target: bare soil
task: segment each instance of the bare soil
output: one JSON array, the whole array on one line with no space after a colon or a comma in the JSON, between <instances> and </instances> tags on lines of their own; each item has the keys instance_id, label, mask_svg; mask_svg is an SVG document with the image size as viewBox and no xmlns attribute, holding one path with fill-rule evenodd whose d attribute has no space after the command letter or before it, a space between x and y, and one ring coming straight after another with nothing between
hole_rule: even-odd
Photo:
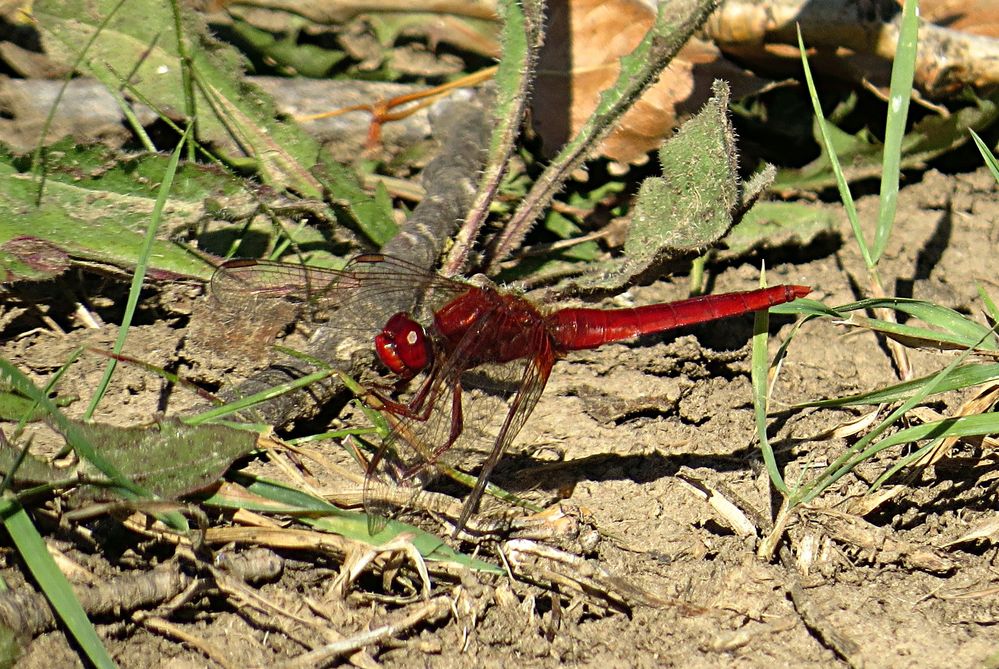
<instances>
[{"instance_id":1,"label":"bare soil","mask_svg":"<svg viewBox=\"0 0 999 669\"><path fill-rule=\"evenodd\" d=\"M565 495L564 508L580 529L576 540L544 553L552 539L483 542L477 555L518 572L518 577L433 570L429 601L420 596L413 560L405 556L367 568L345 594L331 588L342 562L318 551L280 549L281 573L247 587L217 587L204 569L199 577L210 586L160 603L142 613L112 611L96 619L102 637L122 667L320 666L349 663L362 667L575 666L922 667L999 665L997 538L950 543L996 516L998 467L995 453L960 443L947 459L872 502L867 486L903 452L889 448L794 517L773 556L756 555L779 506L755 443L748 356L749 317L570 356L556 367L543 398L517 440L518 451L499 467L493 481L539 502ZM966 313L980 314L977 284L996 294L995 248L999 248L999 202L992 177L982 170L953 177L930 171L901 193L897 227L881 268L899 295L932 300ZM769 428L788 482L810 477L856 439L827 436L830 430L858 417L859 410L789 410L792 403L874 389L897 379L884 345L872 335L815 320L797 333L777 383ZM122 527L123 511L59 526L51 504L32 513L80 587L96 587L120 575L178 562L192 573L190 551ZM43 310L65 323L76 299L109 305L125 296L120 283L89 281L70 286L14 321L17 337L5 336L0 354L41 383L80 345L111 348L116 325L25 328ZM131 330L125 353L153 364L175 367L199 380L234 382L237 360L199 358L184 342L200 286L152 288L142 324ZM865 274L845 221L837 237L780 253L785 262L768 268L769 281L812 285L817 298L834 305L860 298ZM147 423L159 414L180 414L197 399L135 366L121 365L94 419L123 426ZM79 656L59 629L26 642L20 667L80 666ZM59 395L90 398L106 360L86 354L64 377ZM381 625L399 625L360 651L288 664L316 647L377 631ZM756 258L719 267L713 291L755 288ZM634 304L681 298L687 286L683 276L631 291ZM3 579L14 589L31 587L15 550L0 552ZM912 351L916 376L942 368L953 353ZM352 465L336 443L313 444L334 462ZM772 353L792 328L786 320L773 323ZM252 546L242 543L209 548L226 556L246 553ZM968 397L954 394L933 405L946 414ZM37 445L58 443L45 426L33 426ZM406 519L449 537L427 514ZM862 220L873 220L877 203L869 198L859 202ZM312 466L312 472L327 490L339 479ZM279 479L284 473L256 460L251 465ZM87 402L75 402L65 411L80 417ZM212 525L234 520L212 516Z\"/></svg>"}]
</instances>

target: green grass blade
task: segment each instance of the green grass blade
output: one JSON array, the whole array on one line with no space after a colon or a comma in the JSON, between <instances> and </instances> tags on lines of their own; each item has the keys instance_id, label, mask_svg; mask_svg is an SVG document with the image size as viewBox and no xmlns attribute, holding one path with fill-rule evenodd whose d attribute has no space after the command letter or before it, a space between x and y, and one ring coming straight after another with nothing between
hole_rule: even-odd
<instances>
[{"instance_id":1,"label":"green grass blade","mask_svg":"<svg viewBox=\"0 0 999 669\"><path fill-rule=\"evenodd\" d=\"M978 286L978 292L980 296L992 322L999 322L999 310L995 302L982 286Z\"/></svg>"},{"instance_id":2,"label":"green grass blade","mask_svg":"<svg viewBox=\"0 0 999 669\"><path fill-rule=\"evenodd\" d=\"M48 551L44 541L21 505L10 499L1 499L0 504L0 517L13 543L55 612L94 666L102 668L112 668L116 666L76 597L71 586Z\"/></svg>"},{"instance_id":3,"label":"green grass blade","mask_svg":"<svg viewBox=\"0 0 999 669\"><path fill-rule=\"evenodd\" d=\"M965 351L934 377L867 434L849 448L820 474L818 478L803 486L793 494L789 502L790 507L809 502L864 460L856 458L858 453L862 453L882 434L906 413L936 391L937 387L944 384L949 376L963 363L970 353L970 349Z\"/></svg>"},{"instance_id":4,"label":"green grass blade","mask_svg":"<svg viewBox=\"0 0 999 669\"><path fill-rule=\"evenodd\" d=\"M213 421L226 416L248 409L270 399L309 385L335 374L333 370L326 369L318 371L294 380L279 385L201 413L194 416L188 416L181 419L184 423L193 426Z\"/></svg>"},{"instance_id":5,"label":"green grass blade","mask_svg":"<svg viewBox=\"0 0 999 669\"><path fill-rule=\"evenodd\" d=\"M904 400L934 378L936 373L869 392L836 398L796 404L792 408L797 409L809 407L837 407L861 405L873 405ZM999 362L990 364L968 364L957 367L940 383L935 388L934 393L940 393L992 382L999 380Z\"/></svg>"},{"instance_id":6,"label":"green grass blade","mask_svg":"<svg viewBox=\"0 0 999 669\"><path fill-rule=\"evenodd\" d=\"M169 371L160 366L149 363L134 357L122 354L114 354L108 351L94 347L87 347L85 351L104 357L114 359L127 365L141 369L162 379L170 384L187 389L203 399L213 404L220 405L222 401L195 383L178 374Z\"/></svg>"},{"instance_id":7,"label":"green grass blade","mask_svg":"<svg viewBox=\"0 0 999 669\"><path fill-rule=\"evenodd\" d=\"M873 492L880 488L884 483L892 478L896 473L917 462L938 445L943 440L939 439L935 439L928 442L920 448L910 453L891 466L875 479L869 487L868 492Z\"/></svg>"},{"instance_id":8,"label":"green grass blade","mask_svg":"<svg viewBox=\"0 0 999 669\"><path fill-rule=\"evenodd\" d=\"M977 339L946 333L918 326L900 325L894 322L854 315L843 323L856 327L861 327L870 331L882 333L912 348L926 348L943 350L952 349L960 350L978 347L984 351L995 351L995 344L993 338L988 336Z\"/></svg>"},{"instance_id":9,"label":"green grass blade","mask_svg":"<svg viewBox=\"0 0 999 669\"><path fill-rule=\"evenodd\" d=\"M997 183L999 183L999 162L988 147L974 130L969 130L972 138L982 155L985 162Z\"/></svg>"},{"instance_id":10,"label":"green grass blade","mask_svg":"<svg viewBox=\"0 0 999 669\"><path fill-rule=\"evenodd\" d=\"M862 452L857 457L858 462L865 460L880 451L893 446L928 439L941 439L951 437L959 437L979 436L999 433L999 413L993 412L948 418L903 429L878 442Z\"/></svg>"},{"instance_id":11,"label":"green grass blade","mask_svg":"<svg viewBox=\"0 0 999 669\"><path fill-rule=\"evenodd\" d=\"M31 443L29 439L22 448L20 448L13 462L7 467L0 485L0 496L13 484L17 472L23 465L28 455ZM2 441L6 442L6 438Z\"/></svg>"},{"instance_id":12,"label":"green grass blade","mask_svg":"<svg viewBox=\"0 0 999 669\"><path fill-rule=\"evenodd\" d=\"M890 300L889 306L897 311L900 311L942 329L958 338L964 340L970 344L977 343L979 339L986 338L982 343L991 347L995 347L995 339L989 340L990 328L976 322L955 310L932 303L919 300L903 300L895 298Z\"/></svg>"},{"instance_id":13,"label":"green grass blade","mask_svg":"<svg viewBox=\"0 0 999 669\"><path fill-rule=\"evenodd\" d=\"M847 473L861 463L887 448L924 439L933 439L930 443L910 454L890 468L871 484L871 490L876 489L895 473L911 463L916 461L941 440L950 437L962 437L987 435L999 432L999 413L989 413L949 418L904 429L868 447L836 472L834 480Z\"/></svg>"},{"instance_id":14,"label":"green grass blade","mask_svg":"<svg viewBox=\"0 0 999 669\"><path fill-rule=\"evenodd\" d=\"M121 353L128 335L129 328L135 313L156 235L163 217L163 211L166 204L183 149L189 137L190 127L181 138L168 163L154 206L133 275L122 323L112 351L116 354ZM108 385L117 365L117 359L110 359L90 404L84 414L83 420L89 421L106 392Z\"/></svg>"},{"instance_id":15,"label":"green grass blade","mask_svg":"<svg viewBox=\"0 0 999 669\"><path fill-rule=\"evenodd\" d=\"M117 106L124 119L140 142L147 153L156 153L157 149L153 141L146 130L142 125L138 117L132 107L125 99L119 90L109 88L108 92L112 95Z\"/></svg>"},{"instance_id":16,"label":"green grass blade","mask_svg":"<svg viewBox=\"0 0 999 669\"><path fill-rule=\"evenodd\" d=\"M847 214L850 224L867 267L873 268L875 263L861 228L854 201L834 147L821 106L808 62L806 51L799 26L797 30L798 43L806 82L812 103L819 131L834 173L842 203Z\"/></svg>"},{"instance_id":17,"label":"green grass blade","mask_svg":"<svg viewBox=\"0 0 999 669\"><path fill-rule=\"evenodd\" d=\"M882 161L882 176L880 189L879 210L873 248L871 255L874 262L878 262L889 240L896 212L902 147L911 95L918 40L918 0L905 0L903 8L899 38L893 63L889 95L889 101Z\"/></svg>"},{"instance_id":18,"label":"green grass blade","mask_svg":"<svg viewBox=\"0 0 999 669\"><path fill-rule=\"evenodd\" d=\"M54 390L60 380L84 351L84 347L79 347L71 352L66 362L62 365L52 374L41 393L44 397L48 397ZM47 407L43 407L36 398L24 412L20 415L17 426L10 440L16 442L26 423L32 420L39 420L47 414ZM53 406L64 406L58 399L53 402ZM38 416L40 412L42 416Z\"/></svg>"},{"instance_id":19,"label":"green grass blade","mask_svg":"<svg viewBox=\"0 0 999 669\"><path fill-rule=\"evenodd\" d=\"M777 464L772 447L767 437L768 379L769 363L767 353L767 348L769 329L769 311L764 310L756 312L754 319L754 333L752 339L751 374L753 393L755 421L762 454L769 476L775 488L783 495L788 495L788 489Z\"/></svg>"},{"instance_id":20,"label":"green grass blade","mask_svg":"<svg viewBox=\"0 0 999 669\"><path fill-rule=\"evenodd\" d=\"M297 446L303 445L319 441L344 439L351 436L364 436L372 434L376 432L376 428L372 427L362 427L358 428L347 428L319 433L291 439L283 440L290 445Z\"/></svg>"},{"instance_id":21,"label":"green grass blade","mask_svg":"<svg viewBox=\"0 0 999 669\"><path fill-rule=\"evenodd\" d=\"M813 299L805 298L800 298L792 302L775 306L769 309L770 314L791 315L795 315L808 317L809 319L819 317L827 316L835 318L843 318L844 316L834 309L823 303Z\"/></svg>"},{"instance_id":22,"label":"green grass blade","mask_svg":"<svg viewBox=\"0 0 999 669\"><path fill-rule=\"evenodd\" d=\"M803 315L809 317L829 317L851 324L889 333L900 337L952 345L959 348L981 347L987 350L999 349L999 342L991 330L954 310L921 300L891 297L866 299L834 307L830 307L819 302L803 298L790 303L773 307L770 312L788 315ZM944 331L940 332L916 325L900 324L854 315L849 312L875 309L886 308L902 312L919 319Z\"/></svg>"}]
</instances>

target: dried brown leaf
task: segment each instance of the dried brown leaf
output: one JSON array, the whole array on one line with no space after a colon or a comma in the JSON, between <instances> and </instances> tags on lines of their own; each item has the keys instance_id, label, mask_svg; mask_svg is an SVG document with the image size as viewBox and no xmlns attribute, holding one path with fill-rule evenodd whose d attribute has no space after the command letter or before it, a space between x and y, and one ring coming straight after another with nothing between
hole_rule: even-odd
<instances>
[{"instance_id":1,"label":"dried brown leaf","mask_svg":"<svg viewBox=\"0 0 999 669\"><path fill-rule=\"evenodd\" d=\"M549 5L548 32L538 67L536 91L533 105L535 130L542 136L547 151L552 154L579 130L596 107L600 94L614 83L619 73L619 59L633 50L654 22L655 10L639 0L560 0ZM598 153L621 163L643 163L649 151L656 149L677 124L677 117L700 108L711 95L711 84L716 77L731 81L734 98L763 89L768 84L727 61L713 44L694 39L683 48L660 78L622 119L618 128L603 141Z\"/></svg>"},{"instance_id":2,"label":"dried brown leaf","mask_svg":"<svg viewBox=\"0 0 999 669\"><path fill-rule=\"evenodd\" d=\"M920 4L920 14L922 18L929 22L955 30L990 37L999 37L999 5L993 0L923 0Z\"/></svg>"}]
</instances>

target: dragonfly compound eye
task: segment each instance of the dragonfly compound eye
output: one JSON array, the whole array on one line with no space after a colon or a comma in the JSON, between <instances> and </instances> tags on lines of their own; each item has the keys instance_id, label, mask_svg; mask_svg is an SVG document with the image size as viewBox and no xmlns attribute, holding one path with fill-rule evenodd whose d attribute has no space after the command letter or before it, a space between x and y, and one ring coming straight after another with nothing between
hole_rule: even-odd
<instances>
[{"instance_id":1,"label":"dragonfly compound eye","mask_svg":"<svg viewBox=\"0 0 999 669\"><path fill-rule=\"evenodd\" d=\"M391 317L381 332L375 339L376 352L382 363L394 373L405 379L411 378L421 371L429 364L431 355L430 344L424 328L405 313L400 312Z\"/></svg>"}]
</instances>

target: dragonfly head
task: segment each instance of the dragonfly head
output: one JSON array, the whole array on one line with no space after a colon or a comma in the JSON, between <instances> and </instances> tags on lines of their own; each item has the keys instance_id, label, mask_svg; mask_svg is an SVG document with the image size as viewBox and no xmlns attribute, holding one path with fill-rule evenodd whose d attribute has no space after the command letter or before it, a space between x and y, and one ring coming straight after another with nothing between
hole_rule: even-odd
<instances>
[{"instance_id":1,"label":"dragonfly head","mask_svg":"<svg viewBox=\"0 0 999 669\"><path fill-rule=\"evenodd\" d=\"M390 370L404 380L409 380L429 365L432 353L431 344L425 329L407 314L400 312L391 317L382 330L375 338L375 350L380 361Z\"/></svg>"}]
</instances>

